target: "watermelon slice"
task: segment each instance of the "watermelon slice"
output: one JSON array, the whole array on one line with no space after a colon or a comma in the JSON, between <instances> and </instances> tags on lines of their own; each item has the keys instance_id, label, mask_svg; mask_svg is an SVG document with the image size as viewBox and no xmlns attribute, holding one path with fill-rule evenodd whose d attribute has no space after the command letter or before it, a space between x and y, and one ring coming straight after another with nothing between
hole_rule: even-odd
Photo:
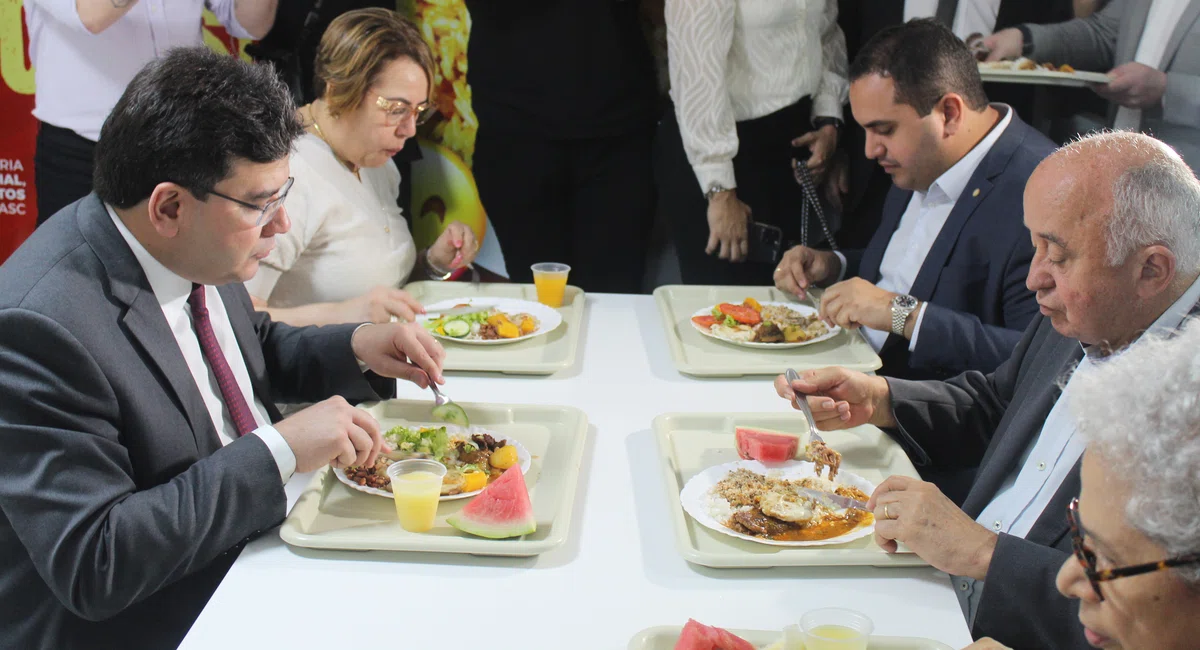
<instances>
[{"instance_id":1,"label":"watermelon slice","mask_svg":"<svg viewBox=\"0 0 1200 650\"><path fill-rule=\"evenodd\" d=\"M758 428L736 426L735 431L736 446L739 456L743 459L774 463L786 462L795 458L807 448L807 436Z\"/></svg>"},{"instance_id":2,"label":"watermelon slice","mask_svg":"<svg viewBox=\"0 0 1200 650\"><path fill-rule=\"evenodd\" d=\"M752 644L723 629L704 625L690 618L681 632L675 646L675 650L756 650Z\"/></svg>"},{"instance_id":3,"label":"watermelon slice","mask_svg":"<svg viewBox=\"0 0 1200 650\"><path fill-rule=\"evenodd\" d=\"M500 539L531 534L536 531L536 521L534 517L527 487L519 464L511 467L474 497L470 503L457 513L447 518L447 523L464 532L485 538Z\"/></svg>"}]
</instances>

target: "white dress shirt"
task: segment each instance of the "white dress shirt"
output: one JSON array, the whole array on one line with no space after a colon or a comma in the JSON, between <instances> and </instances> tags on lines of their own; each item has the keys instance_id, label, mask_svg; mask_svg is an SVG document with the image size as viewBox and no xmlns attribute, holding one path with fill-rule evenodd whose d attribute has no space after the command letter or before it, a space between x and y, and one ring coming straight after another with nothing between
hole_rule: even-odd
<instances>
[{"instance_id":1,"label":"white dress shirt","mask_svg":"<svg viewBox=\"0 0 1200 650\"><path fill-rule=\"evenodd\" d=\"M994 532L1023 538L1027 536L1083 453L1085 445L1077 435L1076 422L1068 410L1074 379L1104 360L1098 356L1099 348L1091 346L1072 374L1045 421L1036 439L1023 455L1017 473L1009 475L991 502L981 512L976 521ZM1177 329L1200 299L1199 279L1146 330L1149 334L1161 335ZM956 577L967 621L972 621L984 587L968 578Z\"/></svg>"},{"instance_id":2,"label":"white dress shirt","mask_svg":"<svg viewBox=\"0 0 1200 650\"><path fill-rule=\"evenodd\" d=\"M979 165L1012 121L1012 109L1005 104L992 104L1002 115L1000 120L981 141L933 183L926 192L915 191L890 240L881 261L878 287L899 294L909 294L928 253L962 193ZM879 352L891 332L864 328L863 333L874 349ZM925 310L924 302L918 314L908 349L915 350Z\"/></svg>"},{"instance_id":3,"label":"white dress shirt","mask_svg":"<svg viewBox=\"0 0 1200 650\"><path fill-rule=\"evenodd\" d=\"M670 88L685 150L703 192L715 185L736 188L733 160L738 150L736 122L763 117L793 104L805 96L812 96L812 115L841 118L848 91L848 67L845 40L837 21L837 0L665 0ZM798 123L794 136L801 135L812 127Z\"/></svg>"},{"instance_id":4,"label":"white dress shirt","mask_svg":"<svg viewBox=\"0 0 1200 650\"><path fill-rule=\"evenodd\" d=\"M254 38L235 20L235 0L141 0L111 26L98 34L89 33L76 11L76 0L24 0L30 42L29 53L35 72L35 107L32 114L42 122L71 130L92 141L98 141L102 124L131 80L148 62L164 55L169 48L202 45L202 12L207 4L231 35L240 38Z\"/></svg>"},{"instance_id":5,"label":"white dress shirt","mask_svg":"<svg viewBox=\"0 0 1200 650\"><path fill-rule=\"evenodd\" d=\"M268 301L269 306L287 308L321 302L336 302L361 296L376 286L402 287L415 266L418 251L398 203L400 174L392 160L380 167L359 169L361 180L340 163L328 145L316 135L306 133L296 143L290 159L291 173L295 180L285 205L292 226L288 232L276 235L274 248L260 264L258 273L246 284L249 294Z\"/></svg>"},{"instance_id":6,"label":"white dress shirt","mask_svg":"<svg viewBox=\"0 0 1200 650\"><path fill-rule=\"evenodd\" d=\"M125 226L111 206L105 204L108 214L136 257L159 303L167 323L178 344L223 445L227 445L237 438L236 428L226 407L215 376L204 357L193 325L191 309L187 302L192 289L192 282L174 273L153 257ZM269 448L279 470L282 481L286 482L295 471L296 463L294 452L273 425L262 402L254 395L247 368L222 299L214 286L206 286L205 300L216 339L258 426L252 433L259 436Z\"/></svg>"},{"instance_id":7,"label":"white dress shirt","mask_svg":"<svg viewBox=\"0 0 1200 650\"><path fill-rule=\"evenodd\" d=\"M955 35L964 40L972 34L977 33L988 36L994 31L1001 0L958 0L952 30ZM939 0L904 0L904 22L916 18L936 17Z\"/></svg>"},{"instance_id":8,"label":"white dress shirt","mask_svg":"<svg viewBox=\"0 0 1200 650\"><path fill-rule=\"evenodd\" d=\"M1151 4L1143 31L1133 60L1154 69L1159 69L1163 62L1167 42L1187 7L1189 0L1155 0ZM1114 129L1137 130L1141 126L1142 113L1140 109L1119 106L1114 121Z\"/></svg>"}]
</instances>

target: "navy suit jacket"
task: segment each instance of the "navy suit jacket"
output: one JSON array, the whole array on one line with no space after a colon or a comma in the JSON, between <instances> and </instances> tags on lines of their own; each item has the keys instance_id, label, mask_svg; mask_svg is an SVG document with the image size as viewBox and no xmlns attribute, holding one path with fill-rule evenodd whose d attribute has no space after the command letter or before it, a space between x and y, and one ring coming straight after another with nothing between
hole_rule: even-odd
<instances>
[{"instance_id":1,"label":"navy suit jacket","mask_svg":"<svg viewBox=\"0 0 1200 650\"><path fill-rule=\"evenodd\" d=\"M909 294L928 304L912 353L906 338L891 334L879 353L883 360L882 374L911 379L946 378L967 370L991 372L1009 357L1038 308L1034 294L1025 287L1033 250L1030 235L1023 223L1023 195L1025 184L1035 167L1056 148L1054 143L1015 116L980 163L927 254ZM883 255L914 193L892 186L885 204L881 224L866 250L845 252L847 263L846 277L857 276L878 284Z\"/></svg>"}]
</instances>

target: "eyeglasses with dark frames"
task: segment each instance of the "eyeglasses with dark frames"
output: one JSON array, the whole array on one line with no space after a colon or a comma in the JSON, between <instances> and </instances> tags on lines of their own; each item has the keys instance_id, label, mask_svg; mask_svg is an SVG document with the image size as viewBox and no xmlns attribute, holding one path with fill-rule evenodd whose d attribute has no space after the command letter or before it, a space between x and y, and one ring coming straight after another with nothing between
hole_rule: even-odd
<instances>
[{"instance_id":1,"label":"eyeglasses with dark frames","mask_svg":"<svg viewBox=\"0 0 1200 650\"><path fill-rule=\"evenodd\" d=\"M380 96L376 99L376 106L383 110L387 116L386 121L387 126L394 127L399 125L410 117L415 115L415 124L419 126L427 122L434 115L435 111L431 102L426 101L414 106L407 101L400 99L390 99Z\"/></svg>"},{"instance_id":2,"label":"eyeglasses with dark frames","mask_svg":"<svg viewBox=\"0 0 1200 650\"><path fill-rule=\"evenodd\" d=\"M294 177L289 177L276 198L270 200L267 204L260 206L223 194L214 190L209 190L208 193L253 210L259 211L259 216L253 223L254 228L270 222L282 206L294 182Z\"/></svg>"},{"instance_id":3,"label":"eyeglasses with dark frames","mask_svg":"<svg viewBox=\"0 0 1200 650\"><path fill-rule=\"evenodd\" d=\"M1074 554L1084 570L1091 586L1099 599L1103 601L1104 597L1100 589L1100 583L1126 577L1136 576L1168 569L1174 567L1200 563L1200 553L1191 554L1144 564L1108 569L1096 569L1097 560L1095 553L1085 545L1084 538L1086 533L1079 521L1078 512L1078 498L1074 498L1067 507L1067 516L1071 532Z\"/></svg>"}]
</instances>

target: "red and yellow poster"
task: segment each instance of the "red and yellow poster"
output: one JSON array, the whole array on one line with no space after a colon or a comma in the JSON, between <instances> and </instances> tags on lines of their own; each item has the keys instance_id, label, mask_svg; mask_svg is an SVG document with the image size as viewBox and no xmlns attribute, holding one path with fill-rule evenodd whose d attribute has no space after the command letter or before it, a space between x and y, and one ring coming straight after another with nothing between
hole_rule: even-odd
<instances>
[{"instance_id":1,"label":"red and yellow poster","mask_svg":"<svg viewBox=\"0 0 1200 650\"><path fill-rule=\"evenodd\" d=\"M36 198L33 180L33 162L37 122L31 114L33 108L34 74L28 55L26 34L21 0L0 0L0 261L6 259L32 231L36 222Z\"/></svg>"}]
</instances>

